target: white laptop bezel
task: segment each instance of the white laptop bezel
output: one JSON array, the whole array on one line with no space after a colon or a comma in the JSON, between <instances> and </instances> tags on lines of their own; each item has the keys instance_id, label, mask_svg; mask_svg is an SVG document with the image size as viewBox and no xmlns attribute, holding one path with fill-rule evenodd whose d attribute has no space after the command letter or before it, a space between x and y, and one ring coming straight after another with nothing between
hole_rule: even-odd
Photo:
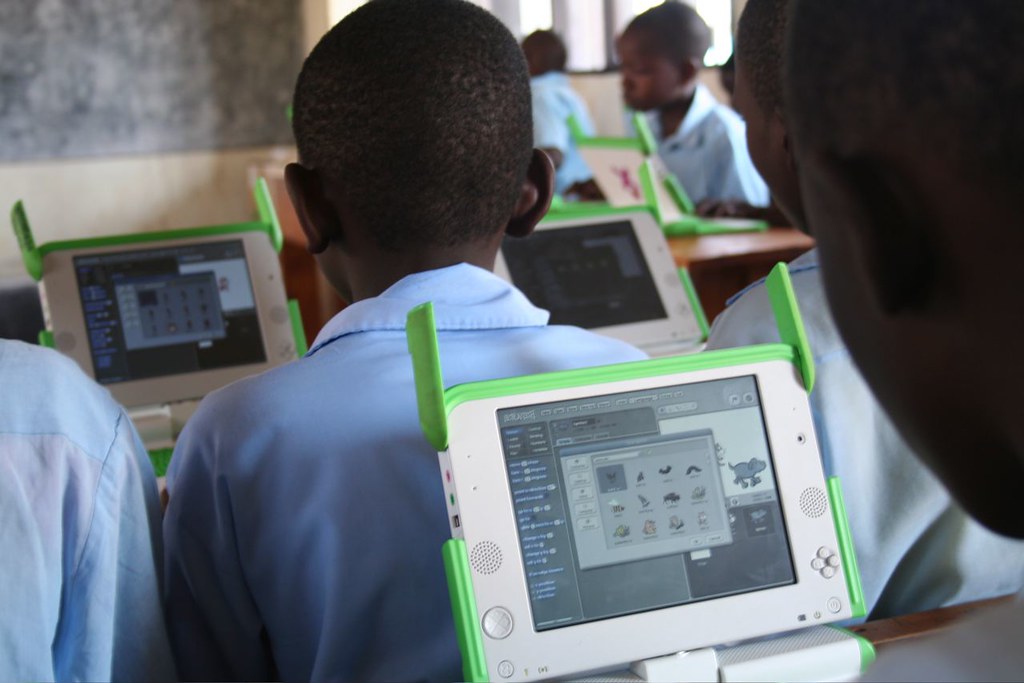
<instances>
[{"instance_id":1,"label":"white laptop bezel","mask_svg":"<svg viewBox=\"0 0 1024 683\"><path fill-rule=\"evenodd\" d=\"M155 405L199 398L214 390L234 381L272 368L296 357L295 339L289 315L279 260L265 232L228 233L60 250L47 253L43 260L43 282L46 288L50 320L56 348L76 361L89 376L96 377L73 260L80 257L235 241L242 241L266 358L264 362L104 384L118 401L127 407Z\"/></svg>"},{"instance_id":2,"label":"white laptop bezel","mask_svg":"<svg viewBox=\"0 0 1024 683\"><path fill-rule=\"evenodd\" d=\"M456 406L449 416L449 447L441 468L450 467L458 503L459 525L452 524L453 536L463 538L469 550L482 541L496 544L503 558L499 568L491 574L470 570L479 620L496 605L508 609L513 621L512 633L500 640L482 634L486 663L491 680L528 680L623 668L632 661L845 619L852 616L843 566L828 580L810 566L821 547L840 552L830 509L813 517L802 510L801 493L814 488L823 495L826 486L807 396L794 365L780 360L602 384L472 401ZM796 578L795 584L535 632L496 411L506 408L752 375L756 378L784 521ZM510 662L513 675L499 677L499 663Z\"/></svg>"},{"instance_id":3,"label":"white laptop bezel","mask_svg":"<svg viewBox=\"0 0 1024 683\"><path fill-rule=\"evenodd\" d=\"M639 210L635 212L546 220L537 225L537 232L625 222L631 225L667 316L660 319L590 328L592 332L619 339L645 350L657 352L661 348L668 347L677 352L686 348L697 348L703 340L703 332L679 276L679 271L663 233L648 211ZM500 249L495 264L495 274L514 284L503 253Z\"/></svg>"}]
</instances>

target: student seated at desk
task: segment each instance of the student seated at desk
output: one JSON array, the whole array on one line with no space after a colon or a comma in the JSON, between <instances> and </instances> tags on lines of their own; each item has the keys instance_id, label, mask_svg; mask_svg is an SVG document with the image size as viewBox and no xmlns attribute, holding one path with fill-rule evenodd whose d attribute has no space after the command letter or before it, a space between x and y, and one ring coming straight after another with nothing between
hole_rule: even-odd
<instances>
[{"instance_id":1,"label":"student seated at desk","mask_svg":"<svg viewBox=\"0 0 1024 683\"><path fill-rule=\"evenodd\" d=\"M826 292L838 327L863 375L906 439L968 513L995 532L1024 539L1021 483L1024 479L1024 367L1020 334L1024 326L1024 291L1015 280L1024 246L1019 197L1024 178L1024 134L1019 106L1024 100L1024 62L1016 56L1024 29L1024 3L995 0L940 2L933 0L796 0L789 29L785 71L787 124L795 155L806 222L817 238ZM869 676L881 680L1020 680L1024 672L1024 592L1013 601L936 636L883 651ZM974 559L996 573L1008 555Z\"/></svg>"},{"instance_id":2,"label":"student seated at desk","mask_svg":"<svg viewBox=\"0 0 1024 683\"><path fill-rule=\"evenodd\" d=\"M535 145L550 156L556 168L554 190L561 195L569 195L582 199L604 199L593 178L593 174L576 148L567 122L570 117L574 117L584 133L590 136L595 135L595 129L585 102L571 87L565 71L567 56L565 45L557 33L542 30L533 32L522 41L522 48L529 69Z\"/></svg>"},{"instance_id":3,"label":"student seated at desk","mask_svg":"<svg viewBox=\"0 0 1024 683\"><path fill-rule=\"evenodd\" d=\"M769 202L767 187L752 165L744 140L744 124L735 112L717 101L708 89L697 81L710 41L710 29L693 8L674 0L670 0L635 17L617 41L617 47L621 65L623 96L630 108L645 112L658 144L658 155L696 203L708 199L735 199L759 206L767 206Z\"/></svg>"},{"instance_id":4,"label":"student seated at desk","mask_svg":"<svg viewBox=\"0 0 1024 683\"><path fill-rule=\"evenodd\" d=\"M0 680L84 681L127 680L176 680L159 598L161 550L157 488L149 458L125 411L71 360L56 352L16 341L0 340L0 644Z\"/></svg>"},{"instance_id":5,"label":"student seated at desk","mask_svg":"<svg viewBox=\"0 0 1024 683\"><path fill-rule=\"evenodd\" d=\"M462 672L440 549L450 534L436 452L422 436L404 324L410 308L433 300L445 378L454 383L641 359L644 354L623 343L571 327L547 326L548 313L533 307L522 293L490 272L504 235L526 236L544 214L550 201L553 170L547 155L533 147L528 71L517 41L491 14L463 0L374 0L347 16L321 40L303 65L294 96L294 129L301 163L288 165L285 176L303 228L325 274L350 305L326 324L305 358L213 393L205 399L180 436L168 475L166 605L175 654L185 679L310 680L458 680Z\"/></svg>"},{"instance_id":6,"label":"student seated at desk","mask_svg":"<svg viewBox=\"0 0 1024 683\"><path fill-rule=\"evenodd\" d=\"M811 397L827 475L839 475L843 482L852 532L870 618L882 618L1015 592L1024 584L1024 544L997 536L966 516L934 476L922 468L875 399L854 365L829 312L815 248L790 263L791 277L815 357L818 380ZM797 225L805 225L803 206L783 110L782 55L788 0L749 0L739 23L737 39L737 70L735 104L747 123L747 136L753 161L769 185L775 201L789 213ZM713 324L707 348L720 348L778 341L776 327L764 283L760 280L735 296Z\"/></svg>"}]
</instances>

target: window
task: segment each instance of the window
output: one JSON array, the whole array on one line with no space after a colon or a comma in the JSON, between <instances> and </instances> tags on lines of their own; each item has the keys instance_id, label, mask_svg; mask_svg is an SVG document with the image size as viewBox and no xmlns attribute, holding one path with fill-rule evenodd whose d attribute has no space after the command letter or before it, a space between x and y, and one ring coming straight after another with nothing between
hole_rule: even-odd
<instances>
[{"instance_id":1,"label":"window","mask_svg":"<svg viewBox=\"0 0 1024 683\"><path fill-rule=\"evenodd\" d=\"M601 71L615 66L614 39L635 15L659 4L660 0L516 0L470 0L493 13L520 39L536 30L553 29L561 35L566 43L569 55L568 70L573 71ZM708 24L712 31L712 45L705 57L705 64L711 66L724 63L733 52L732 25L734 4L739 6L738 0L684 0L691 4ZM333 25L362 4L367 0L327 0L329 25Z\"/></svg>"},{"instance_id":2,"label":"window","mask_svg":"<svg viewBox=\"0 0 1024 683\"><path fill-rule=\"evenodd\" d=\"M614 39L636 15L659 4L663 0L606 0L600 3L593 0L518 0L511 14L517 14L518 22L506 22L520 38L538 29L555 29L566 42L569 54L568 70L573 71L601 71L615 66ZM712 45L705 57L705 65L712 66L724 63L733 51L732 29L733 2L729 0L687 0L708 24L712 32ZM490 0L490 9L501 17L502 0ZM504 18L509 18L507 10Z\"/></svg>"},{"instance_id":3,"label":"window","mask_svg":"<svg viewBox=\"0 0 1024 683\"><path fill-rule=\"evenodd\" d=\"M553 25L552 2L540 2L536 0L519 0L520 32L523 37L537 30L550 30Z\"/></svg>"}]
</instances>

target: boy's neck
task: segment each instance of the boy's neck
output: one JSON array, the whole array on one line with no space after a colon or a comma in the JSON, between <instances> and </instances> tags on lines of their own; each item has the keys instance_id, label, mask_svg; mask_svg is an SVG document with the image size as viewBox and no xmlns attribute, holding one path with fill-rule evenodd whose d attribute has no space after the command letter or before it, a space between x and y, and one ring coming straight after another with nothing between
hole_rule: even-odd
<instances>
[{"instance_id":1,"label":"boy's neck","mask_svg":"<svg viewBox=\"0 0 1024 683\"><path fill-rule=\"evenodd\" d=\"M349 275L349 303L378 296L400 280L412 274L439 269L463 263L467 263L492 272L497 252L501 242L501 234L495 241L468 244L450 248L416 250L397 253L391 252L378 254L379 258L365 258L346 264Z\"/></svg>"},{"instance_id":2,"label":"boy's neck","mask_svg":"<svg viewBox=\"0 0 1024 683\"><path fill-rule=\"evenodd\" d=\"M665 139L675 134L689 111L695 98L696 85L692 85L686 93L664 105L658 109L658 117L660 125L660 137Z\"/></svg>"}]
</instances>

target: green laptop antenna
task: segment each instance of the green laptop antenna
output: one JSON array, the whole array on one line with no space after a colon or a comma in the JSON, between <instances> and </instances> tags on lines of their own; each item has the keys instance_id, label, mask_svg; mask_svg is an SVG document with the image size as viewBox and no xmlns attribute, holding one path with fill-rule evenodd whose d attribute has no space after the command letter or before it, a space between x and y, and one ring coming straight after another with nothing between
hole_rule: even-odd
<instances>
[{"instance_id":1,"label":"green laptop antenna","mask_svg":"<svg viewBox=\"0 0 1024 683\"><path fill-rule=\"evenodd\" d=\"M806 391L811 392L815 382L815 366L800 312L794 292L788 267L783 263L778 263L772 270L766 280L766 287L782 343L793 348L797 354L796 363L801 373Z\"/></svg>"},{"instance_id":2,"label":"green laptop antenna","mask_svg":"<svg viewBox=\"0 0 1024 683\"><path fill-rule=\"evenodd\" d=\"M283 246L283 232L272 200L267 182L264 177L259 177L254 189L255 200L260 220L276 252L280 252Z\"/></svg>"},{"instance_id":3,"label":"green laptop antenna","mask_svg":"<svg viewBox=\"0 0 1024 683\"><path fill-rule=\"evenodd\" d=\"M570 115L566 121L571 136L574 142L584 141L589 137L583 129L579 121L575 115Z\"/></svg>"},{"instance_id":4,"label":"green laptop antenna","mask_svg":"<svg viewBox=\"0 0 1024 683\"><path fill-rule=\"evenodd\" d=\"M674 174L667 174L664 180L665 185L670 195L684 213L693 215L697 213L695 204L678 179Z\"/></svg>"},{"instance_id":5,"label":"green laptop antenna","mask_svg":"<svg viewBox=\"0 0 1024 683\"><path fill-rule=\"evenodd\" d=\"M655 154L657 150L657 141L649 125L646 115L641 112L634 112L632 118L632 122L636 135L640 142L641 148L644 154L649 156Z\"/></svg>"},{"instance_id":6,"label":"green laptop antenna","mask_svg":"<svg viewBox=\"0 0 1024 683\"><path fill-rule=\"evenodd\" d=\"M22 200L18 200L11 209L11 222L22 256L23 262L28 273L35 281L41 280L43 271L42 253L36 245Z\"/></svg>"},{"instance_id":7,"label":"green laptop antenna","mask_svg":"<svg viewBox=\"0 0 1024 683\"><path fill-rule=\"evenodd\" d=\"M433 305L430 301L412 309L407 316L407 344L412 357L418 408L421 427L429 443L439 452L446 450L448 445L447 418L445 406L444 391Z\"/></svg>"}]
</instances>

